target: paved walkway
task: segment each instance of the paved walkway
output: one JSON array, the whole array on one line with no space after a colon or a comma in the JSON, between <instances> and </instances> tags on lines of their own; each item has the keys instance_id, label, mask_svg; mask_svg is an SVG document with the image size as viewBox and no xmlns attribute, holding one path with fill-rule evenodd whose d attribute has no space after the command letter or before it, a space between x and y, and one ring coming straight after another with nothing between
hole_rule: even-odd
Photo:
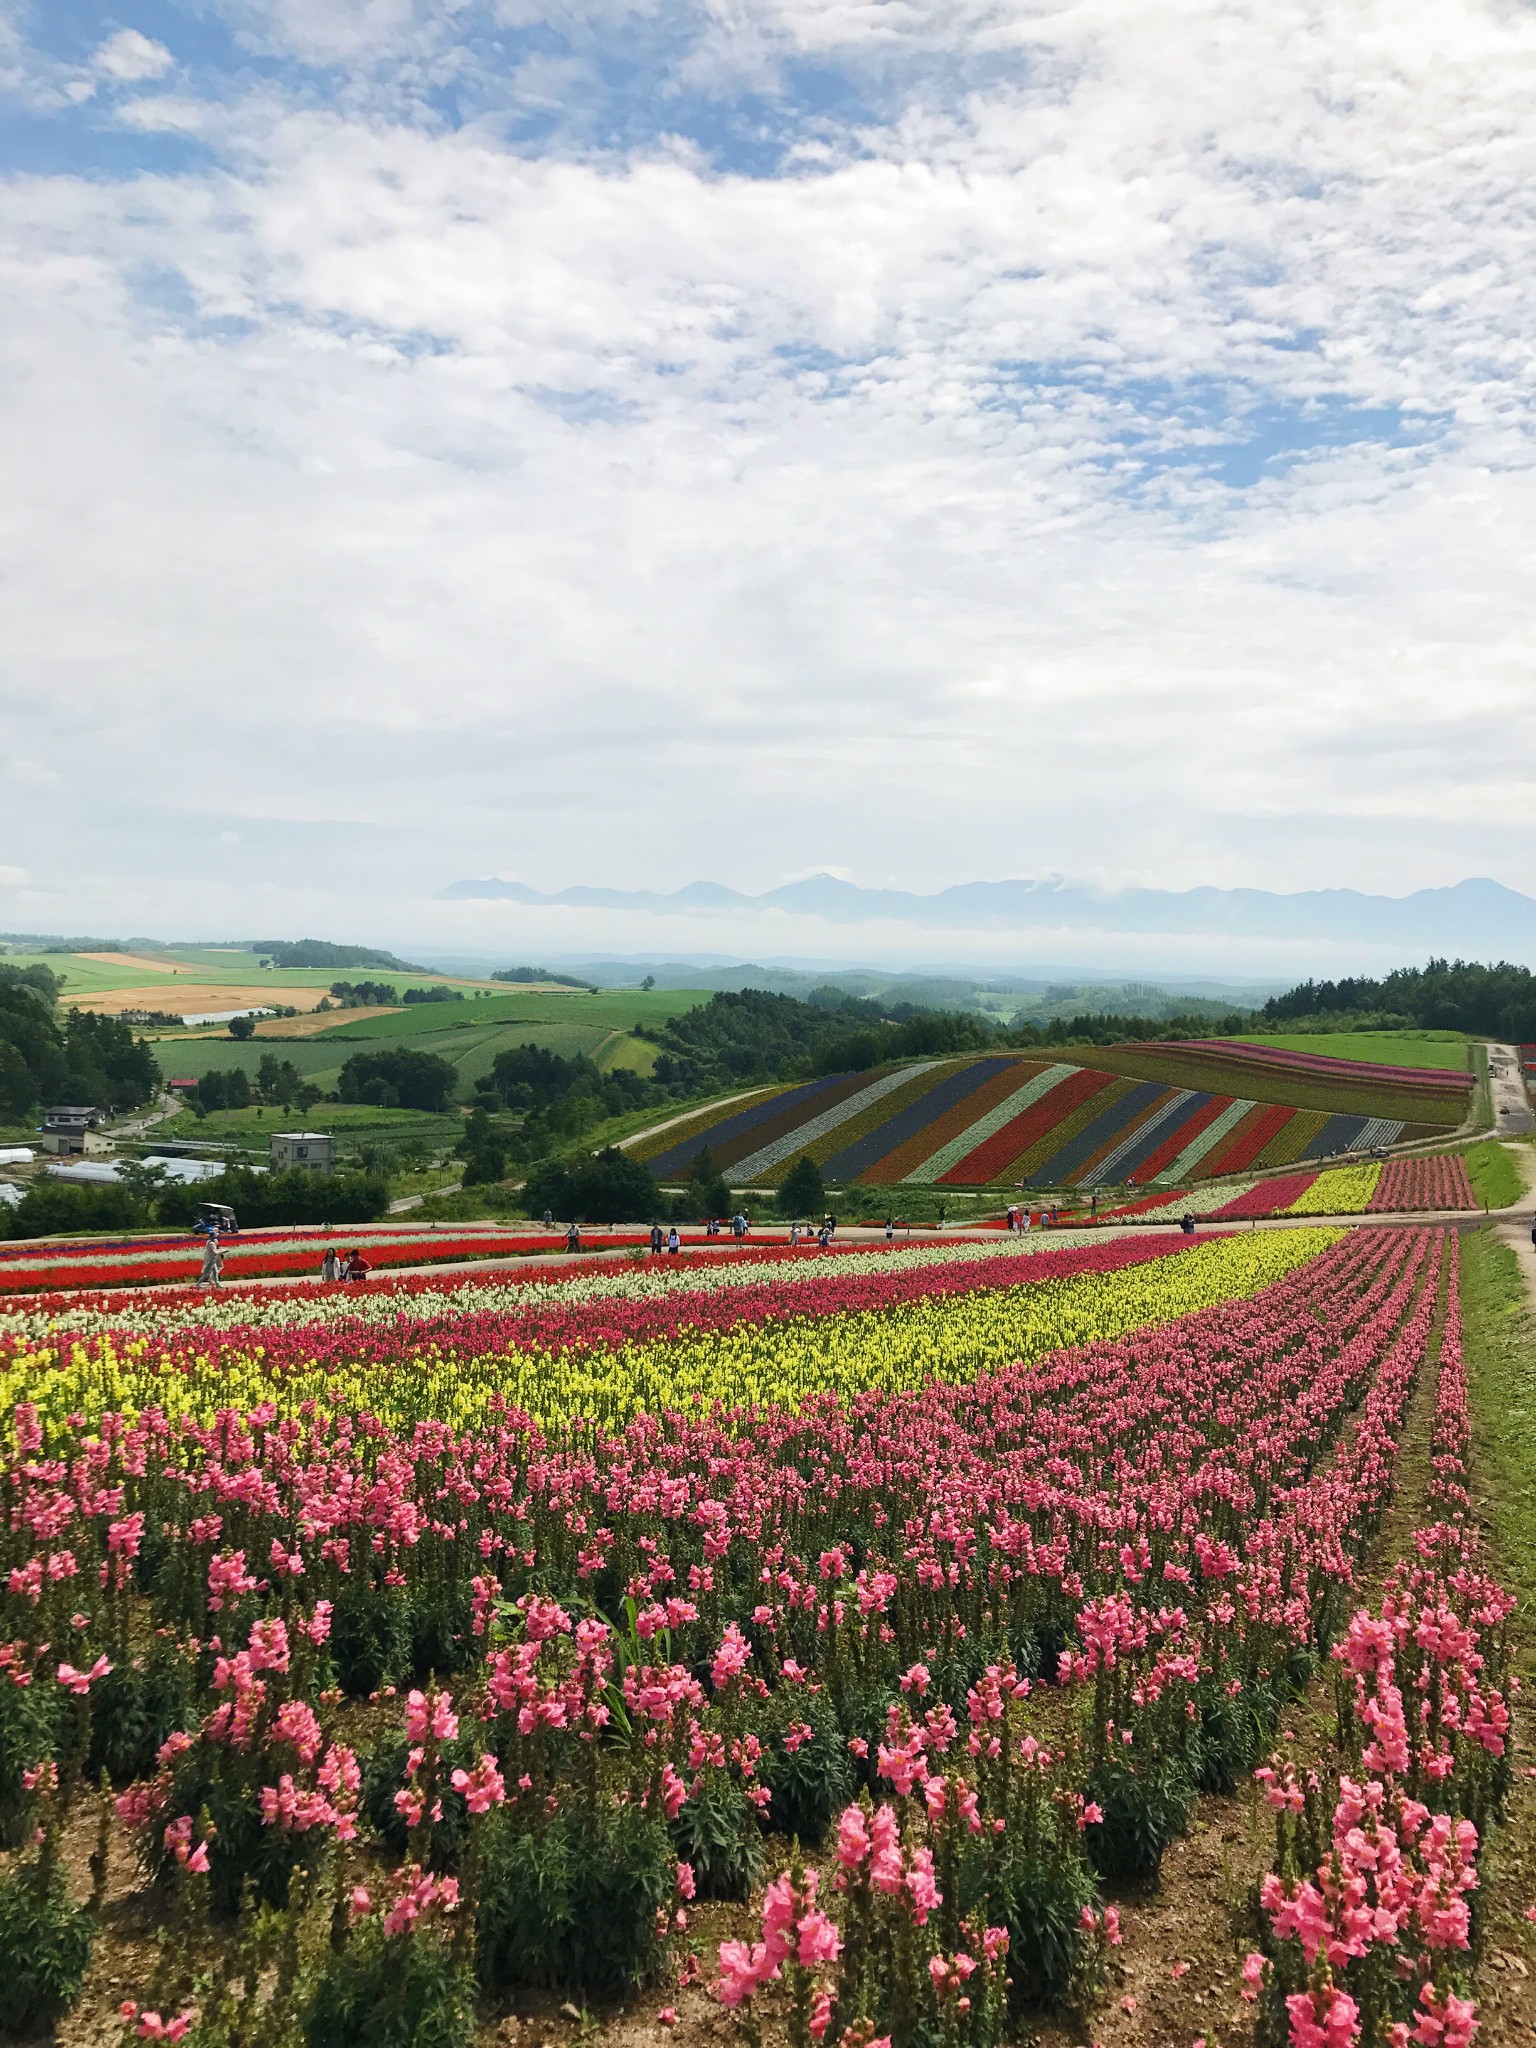
<instances>
[{"instance_id":1,"label":"paved walkway","mask_svg":"<svg viewBox=\"0 0 1536 2048\"><path fill-rule=\"evenodd\" d=\"M1491 1043L1488 1048L1490 1089L1496 1135L1500 1137L1527 1135L1536 1130L1536 1114L1532 1111L1517 1047Z\"/></svg>"}]
</instances>

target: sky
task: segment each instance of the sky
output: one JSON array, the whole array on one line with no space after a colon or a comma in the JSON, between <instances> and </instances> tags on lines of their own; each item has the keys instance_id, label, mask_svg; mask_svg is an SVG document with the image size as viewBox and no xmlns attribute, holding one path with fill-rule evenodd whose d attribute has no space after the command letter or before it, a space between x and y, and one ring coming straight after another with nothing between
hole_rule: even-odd
<instances>
[{"instance_id":1,"label":"sky","mask_svg":"<svg viewBox=\"0 0 1536 2048\"><path fill-rule=\"evenodd\" d=\"M498 946L524 929L502 905L435 907L436 891L465 875L667 889L703 877L755 892L819 869L904 888L1053 873L1105 883L1409 890L1480 874L1536 890L1536 696L1530 626L1536 444L1536 9L1431 0L636 0L0 0L0 929L326 935ZM536 927L546 946L624 943L580 922Z\"/></svg>"}]
</instances>

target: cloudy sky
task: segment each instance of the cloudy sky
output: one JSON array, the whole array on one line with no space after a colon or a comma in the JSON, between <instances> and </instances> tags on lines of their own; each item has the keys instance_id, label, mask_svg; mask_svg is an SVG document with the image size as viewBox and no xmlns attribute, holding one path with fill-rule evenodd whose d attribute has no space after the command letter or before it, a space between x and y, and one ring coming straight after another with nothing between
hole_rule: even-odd
<instances>
[{"instance_id":1,"label":"cloudy sky","mask_svg":"<svg viewBox=\"0 0 1536 2048\"><path fill-rule=\"evenodd\" d=\"M1536 417L1536 10L1455 0L311 0L0 0L0 928L429 935L434 891L463 875L669 888L701 875L756 891L820 867L903 888L1047 871L1114 882L1405 889L1477 874L1536 887L1536 691L1532 691ZM506 913L454 911L457 939Z\"/></svg>"}]
</instances>

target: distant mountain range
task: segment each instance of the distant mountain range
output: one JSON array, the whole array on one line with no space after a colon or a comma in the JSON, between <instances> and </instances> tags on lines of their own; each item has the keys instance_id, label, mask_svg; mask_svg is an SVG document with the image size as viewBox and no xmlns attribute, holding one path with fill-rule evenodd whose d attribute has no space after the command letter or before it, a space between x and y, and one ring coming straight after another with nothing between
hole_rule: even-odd
<instances>
[{"instance_id":1,"label":"distant mountain range","mask_svg":"<svg viewBox=\"0 0 1536 2048\"><path fill-rule=\"evenodd\" d=\"M575 886L551 894L497 878L457 881L439 893L444 900L503 900L524 905L715 917L774 910L845 926L880 920L945 931L1015 930L1327 941L1398 947L1408 956L1426 950L1485 958L1530 958L1536 949L1536 899L1479 877L1397 898L1338 888L1290 893L1207 887L1178 891L1140 888L1104 890L1054 879L964 883L929 895L863 887L823 873L752 897L716 883L694 882L672 893Z\"/></svg>"}]
</instances>

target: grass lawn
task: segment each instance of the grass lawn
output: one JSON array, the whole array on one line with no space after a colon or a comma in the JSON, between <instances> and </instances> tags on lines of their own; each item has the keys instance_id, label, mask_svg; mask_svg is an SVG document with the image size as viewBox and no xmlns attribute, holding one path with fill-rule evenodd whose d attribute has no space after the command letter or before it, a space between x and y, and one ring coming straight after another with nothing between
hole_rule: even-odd
<instances>
[{"instance_id":1,"label":"grass lawn","mask_svg":"<svg viewBox=\"0 0 1536 2048\"><path fill-rule=\"evenodd\" d=\"M1424 1029L1384 1032L1305 1034L1253 1034L1233 1041L1261 1048L1276 1048L1347 1060L1466 1072L1468 1041L1464 1033Z\"/></svg>"},{"instance_id":2,"label":"grass lawn","mask_svg":"<svg viewBox=\"0 0 1536 2048\"><path fill-rule=\"evenodd\" d=\"M1485 1227L1463 1237L1464 1346L1472 1407L1474 1488L1479 1508L1490 1508L1506 1579L1520 1596L1523 1614L1518 1623L1529 1642L1536 1606L1536 1491L1529 1482L1536 1463L1536 1330L1526 1300L1517 1253Z\"/></svg>"},{"instance_id":3,"label":"grass lawn","mask_svg":"<svg viewBox=\"0 0 1536 2048\"><path fill-rule=\"evenodd\" d=\"M1501 1209L1520 1202L1526 1193L1527 1182L1518 1162L1505 1142L1489 1139L1470 1147L1464 1156L1467 1171L1478 1201L1490 1209Z\"/></svg>"},{"instance_id":4,"label":"grass lawn","mask_svg":"<svg viewBox=\"0 0 1536 2048\"><path fill-rule=\"evenodd\" d=\"M1536 1493L1530 1482L1536 1461L1536 1321L1529 1309L1516 1252L1485 1228L1463 1237L1462 1300L1472 1428L1471 1481L1474 1519L1488 1531L1489 1567L1518 1601L1509 1627L1527 1702L1536 1670ZM1536 1785L1524 1774L1530 1763L1528 1709L1517 1720L1516 1765L1506 1824L1492 1835L1478 1896L1483 1902L1485 1955L1501 1949L1536 1960L1533 1929L1522 1913L1530 1897L1530 1869L1536 1850ZM1495 2022L1488 2037L1495 2041L1513 2038Z\"/></svg>"}]
</instances>

